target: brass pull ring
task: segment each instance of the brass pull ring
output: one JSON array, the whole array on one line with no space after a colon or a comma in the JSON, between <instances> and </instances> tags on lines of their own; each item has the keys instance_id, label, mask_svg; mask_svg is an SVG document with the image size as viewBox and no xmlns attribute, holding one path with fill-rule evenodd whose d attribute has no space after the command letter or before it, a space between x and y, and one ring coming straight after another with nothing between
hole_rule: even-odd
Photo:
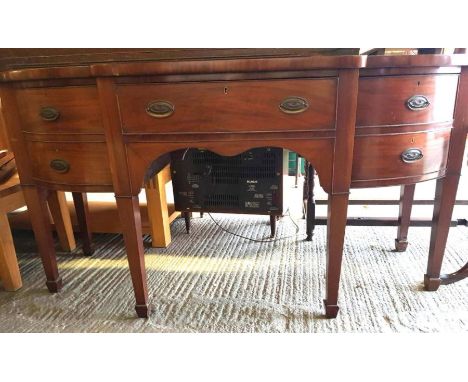
<instances>
[{"instance_id":1,"label":"brass pull ring","mask_svg":"<svg viewBox=\"0 0 468 382\"><path fill-rule=\"evenodd\" d=\"M411 148L406 150L400 156L402 161L406 163L413 163L423 158L423 154L421 150L415 148Z\"/></svg>"},{"instance_id":2,"label":"brass pull ring","mask_svg":"<svg viewBox=\"0 0 468 382\"><path fill-rule=\"evenodd\" d=\"M306 99L300 97L296 97L294 96L292 97L288 97L283 100L280 104L279 106L280 110L287 114L296 114L301 113L307 110L309 106L309 105Z\"/></svg>"},{"instance_id":3,"label":"brass pull ring","mask_svg":"<svg viewBox=\"0 0 468 382\"><path fill-rule=\"evenodd\" d=\"M50 167L55 171L59 173L67 173L70 169L70 163L62 159L52 159L50 163Z\"/></svg>"},{"instance_id":4,"label":"brass pull ring","mask_svg":"<svg viewBox=\"0 0 468 382\"><path fill-rule=\"evenodd\" d=\"M60 115L60 112L56 109L52 107L42 107L39 114L40 114L40 117L45 121L54 121L58 119Z\"/></svg>"},{"instance_id":5,"label":"brass pull ring","mask_svg":"<svg viewBox=\"0 0 468 382\"><path fill-rule=\"evenodd\" d=\"M427 97L426 97L422 95L415 95L411 97L406 101L406 103L407 107L411 110L415 111L419 111L424 109L428 107L430 104L430 102Z\"/></svg>"},{"instance_id":6,"label":"brass pull ring","mask_svg":"<svg viewBox=\"0 0 468 382\"><path fill-rule=\"evenodd\" d=\"M171 103L167 101L151 101L146 107L146 113L152 117L157 118L166 118L170 116L174 113L175 109L175 106Z\"/></svg>"}]
</instances>

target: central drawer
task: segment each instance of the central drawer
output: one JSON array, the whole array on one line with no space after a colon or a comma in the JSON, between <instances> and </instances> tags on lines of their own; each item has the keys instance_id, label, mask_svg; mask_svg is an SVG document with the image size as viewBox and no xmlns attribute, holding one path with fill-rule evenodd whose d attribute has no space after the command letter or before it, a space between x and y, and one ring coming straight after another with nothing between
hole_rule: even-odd
<instances>
[{"instance_id":1,"label":"central drawer","mask_svg":"<svg viewBox=\"0 0 468 382\"><path fill-rule=\"evenodd\" d=\"M122 128L125 133L236 132L309 130L318 129L334 129L335 125L337 79L333 78L319 79L231 81L227 82L118 85L117 96L119 106Z\"/></svg>"}]
</instances>

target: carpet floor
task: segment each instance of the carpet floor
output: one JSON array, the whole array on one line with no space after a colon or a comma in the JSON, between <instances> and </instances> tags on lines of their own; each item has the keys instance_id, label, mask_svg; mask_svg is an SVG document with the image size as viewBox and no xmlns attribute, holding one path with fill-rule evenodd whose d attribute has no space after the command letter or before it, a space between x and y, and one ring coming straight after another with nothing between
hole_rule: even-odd
<instances>
[{"instance_id":1,"label":"carpet floor","mask_svg":"<svg viewBox=\"0 0 468 382\"><path fill-rule=\"evenodd\" d=\"M122 236L111 234L94 235L96 253L90 258L82 256L79 248L72 253L58 252L59 268L64 281L64 289L55 296L47 292L42 268L31 232L17 230L14 235L24 286L18 292L5 292L0 285L0 332L468 332L468 284L467 280L448 286L443 286L436 292L423 292L421 281L425 272L430 228L411 228L410 244L406 253L392 252L396 227L347 227L340 295L340 312L337 319L329 320L323 317L326 227L318 226L312 242L304 242L305 222L297 219L300 235L292 219L284 217L278 224L277 242L253 242L222 231L209 217L193 219L191 235L186 235L183 219L177 219L172 225L173 242L166 250L150 248L150 238L144 237L150 299L153 309L150 319L137 319L134 312L134 300ZM226 229L248 237L265 238L269 233L268 218L260 216L218 215L212 215ZM468 260L468 227L451 228L443 269L446 273L457 269Z\"/></svg>"}]
</instances>

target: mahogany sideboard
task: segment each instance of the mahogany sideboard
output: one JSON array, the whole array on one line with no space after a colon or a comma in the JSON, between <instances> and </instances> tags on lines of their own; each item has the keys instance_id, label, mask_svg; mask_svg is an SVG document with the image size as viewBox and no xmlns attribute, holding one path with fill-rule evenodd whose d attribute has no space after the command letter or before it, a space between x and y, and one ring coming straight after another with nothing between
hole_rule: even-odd
<instances>
[{"instance_id":1,"label":"mahogany sideboard","mask_svg":"<svg viewBox=\"0 0 468 382\"><path fill-rule=\"evenodd\" d=\"M6 125L16 157L18 169L50 292L58 292L62 286L47 217L47 195L50 190L115 193L136 300L136 312L140 318L150 314L138 197L144 181L153 175L159 159L174 150L196 147L207 149L222 155L234 155L255 147L282 147L297 152L313 165L318 174L321 187L328 193L327 262L325 310L327 318L337 317L338 309L338 294L347 211L350 188L407 185L438 178L427 269L424 280L426 290L436 291L441 283L440 272L463 159L464 144L468 128L468 55L383 56L311 56L278 50L273 54L257 53L219 57L206 51L194 51L187 57L165 51L163 57L144 61L73 64L51 67L11 68L0 73L0 94Z\"/></svg>"}]
</instances>

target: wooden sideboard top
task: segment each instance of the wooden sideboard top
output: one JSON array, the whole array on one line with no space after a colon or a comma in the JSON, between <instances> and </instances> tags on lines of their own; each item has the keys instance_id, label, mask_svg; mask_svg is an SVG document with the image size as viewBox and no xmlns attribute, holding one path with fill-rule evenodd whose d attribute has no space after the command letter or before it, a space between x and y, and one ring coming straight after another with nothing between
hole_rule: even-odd
<instances>
[{"instance_id":1,"label":"wooden sideboard top","mask_svg":"<svg viewBox=\"0 0 468 382\"><path fill-rule=\"evenodd\" d=\"M152 61L202 59L244 58L293 57L302 57L322 55L330 56L345 55L359 55L359 48L311 48L304 49L296 48L236 48L232 49L224 48L215 49L211 48L198 49L182 48L101 48L97 49L75 48L0 48L0 71L23 68L32 68L58 66L81 65L115 62L139 62Z\"/></svg>"},{"instance_id":2,"label":"wooden sideboard top","mask_svg":"<svg viewBox=\"0 0 468 382\"><path fill-rule=\"evenodd\" d=\"M349 68L369 69L384 68L429 67L456 67L468 65L468 55L460 54L453 55L359 56L356 49L147 49L0 49L0 82L31 80L40 80L58 78L84 78L106 76L158 75L249 72L278 71L301 71L321 69L326 70Z\"/></svg>"}]
</instances>

